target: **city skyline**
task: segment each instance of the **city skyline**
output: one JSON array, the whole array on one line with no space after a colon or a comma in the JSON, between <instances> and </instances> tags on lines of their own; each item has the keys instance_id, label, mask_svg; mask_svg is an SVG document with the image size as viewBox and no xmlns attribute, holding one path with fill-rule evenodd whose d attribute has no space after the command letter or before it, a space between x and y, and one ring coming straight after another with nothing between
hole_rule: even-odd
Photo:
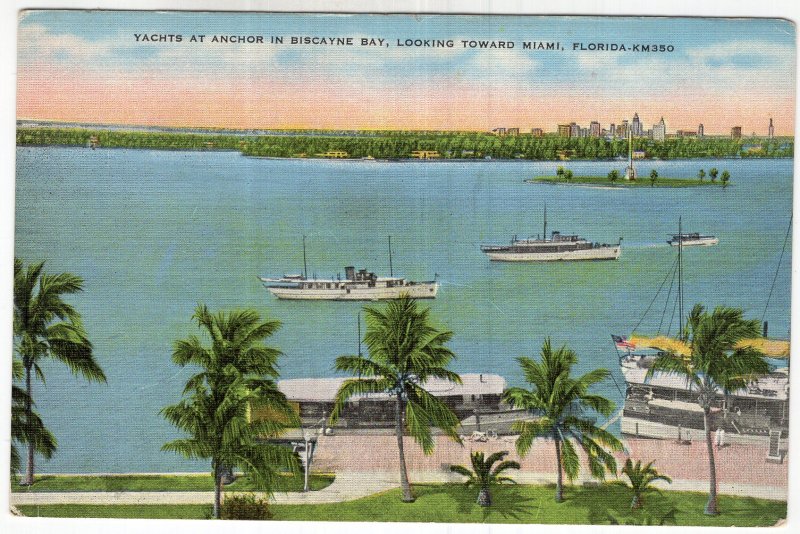
<instances>
[{"instance_id":1,"label":"city skyline","mask_svg":"<svg viewBox=\"0 0 800 534\"><path fill-rule=\"evenodd\" d=\"M488 131L498 126L554 129L568 108L574 122L605 124L636 109L648 130L663 114L675 129L694 129L703 122L707 135L725 135L736 124L747 134L764 130L765 117L782 117L775 127L775 136L790 135L794 132L794 27L786 21L747 19L684 19L676 30L666 18L572 17L551 18L331 15L318 16L235 14L116 12L91 12L92 25L80 24L82 13L23 12L19 28L18 117L24 119L183 127L254 128L452 130ZM671 42L674 53L581 52L572 50L572 42ZM354 37L354 46L270 45L270 35ZM189 44L188 35L264 35L266 44ZM480 50L460 46L461 39L490 39L517 43L514 49ZM397 47L405 38L452 40L454 47ZM181 43L136 41L135 34L186 35ZM558 42L567 50L553 51L522 50L521 42ZM361 47L361 37L383 38L391 46Z\"/></svg>"}]
</instances>

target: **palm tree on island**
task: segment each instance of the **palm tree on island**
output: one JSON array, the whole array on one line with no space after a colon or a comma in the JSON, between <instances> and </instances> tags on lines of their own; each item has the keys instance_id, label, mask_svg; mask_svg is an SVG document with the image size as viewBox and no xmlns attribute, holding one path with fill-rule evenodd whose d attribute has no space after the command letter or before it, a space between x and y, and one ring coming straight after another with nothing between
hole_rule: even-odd
<instances>
[{"instance_id":1,"label":"palm tree on island","mask_svg":"<svg viewBox=\"0 0 800 534\"><path fill-rule=\"evenodd\" d=\"M490 486L506 482L514 482L510 477L500 475L504 471L510 469L520 469L520 463L503 459L510 453L506 451L497 452L486 457L482 451L476 451L470 454L472 470L460 465L450 465L450 471L466 476L465 486L475 485L479 487L479 492L476 503L483 507L488 507L492 503L490 491ZM499 462L495 468L494 464Z\"/></svg>"},{"instance_id":2,"label":"palm tree on island","mask_svg":"<svg viewBox=\"0 0 800 534\"><path fill-rule=\"evenodd\" d=\"M619 171L615 170L612 170L608 175L609 180L613 183L618 179L619 179L620 175Z\"/></svg>"},{"instance_id":3,"label":"palm tree on island","mask_svg":"<svg viewBox=\"0 0 800 534\"><path fill-rule=\"evenodd\" d=\"M700 169L698 173L698 178L701 183L704 179L706 175L705 171L702 169Z\"/></svg>"},{"instance_id":4,"label":"palm tree on island","mask_svg":"<svg viewBox=\"0 0 800 534\"><path fill-rule=\"evenodd\" d=\"M726 170L724 170L721 175L721 179L723 186L723 188L726 188L730 179L730 173Z\"/></svg>"},{"instance_id":5,"label":"palm tree on island","mask_svg":"<svg viewBox=\"0 0 800 534\"><path fill-rule=\"evenodd\" d=\"M599 395L590 393L590 388L609 377L607 369L597 369L577 377L571 376L572 368L577 362L577 354L565 346L553 351L549 337L541 348L540 361L525 357L518 358L526 381L533 386L530 390L518 387L509 388L504 394L505 401L515 408L529 410L536 414L535 419L513 423L513 429L520 434L515 445L521 457L529 452L535 439L541 437L553 441L555 448L557 475L555 501L563 502L563 473L571 481L577 477L580 469L580 459L575 447L575 442L582 448L587 458L589 469L593 477L604 481L606 471L616 475L617 469L615 457L608 451L622 451L622 444L614 435L596 425L594 419L587 416L587 412L594 412L607 417L613 413L615 406L613 402Z\"/></svg>"},{"instance_id":6,"label":"palm tree on island","mask_svg":"<svg viewBox=\"0 0 800 534\"><path fill-rule=\"evenodd\" d=\"M718 169L716 168L711 168L709 172L709 176L711 177L711 181L714 182L715 182L718 175Z\"/></svg>"},{"instance_id":7,"label":"palm tree on island","mask_svg":"<svg viewBox=\"0 0 800 534\"><path fill-rule=\"evenodd\" d=\"M658 177L658 173L656 169L652 169L650 173L650 177L651 187L654 187L656 181Z\"/></svg>"},{"instance_id":8,"label":"palm tree on island","mask_svg":"<svg viewBox=\"0 0 800 534\"><path fill-rule=\"evenodd\" d=\"M704 427L709 463L709 497L705 510L706 515L715 515L719 513L717 502L717 482L712 433L714 429L712 418L714 400L721 394L727 394L746 387L754 378L769 372L770 368L756 342L761 333L759 320L744 319L742 310L728 307L716 307L710 314L701 304L696 304L689 315L683 337L679 340L668 339L661 348L657 337L646 345L663 350L648 371L648 380L657 372L678 375L685 378L698 393L697 401L703 412Z\"/></svg>"},{"instance_id":9,"label":"palm tree on island","mask_svg":"<svg viewBox=\"0 0 800 534\"><path fill-rule=\"evenodd\" d=\"M221 490L225 471L239 467L249 476L258 490L272 492L280 470L298 471L298 460L289 448L260 441L265 438L276 437L286 430L299 425L299 418L274 381L279 377L276 364L281 352L262 343L281 327L278 320L263 320L255 310L241 310L212 314L205 305L197 305L193 318L212 343L207 347L194 335L175 342L172 361L181 367L190 366L200 370L186 381L180 403L162 408L161 413L170 423L187 433L189 437L174 440L163 445L162 450L175 452L192 459L210 459L214 484L213 518L221 516ZM255 407L270 415L256 420L250 416Z\"/></svg>"},{"instance_id":10,"label":"palm tree on island","mask_svg":"<svg viewBox=\"0 0 800 534\"><path fill-rule=\"evenodd\" d=\"M56 443L54 438L46 447L36 438L45 436L41 420L33 411L32 373L44 382L44 375L39 363L45 358L53 358L67 365L73 374L82 376L89 381L106 382L106 377L93 355L92 347L82 323L80 315L73 306L64 301L63 296L83 291L83 279L70 273L50 274L43 272L44 262L29 265L26 270L21 259L14 258L14 301L13 324L14 349L21 358L25 380L25 398L17 398L24 403L26 433L28 446L27 457L27 472L23 485L34 484L34 456L37 451L48 457L55 449Z\"/></svg>"},{"instance_id":11,"label":"palm tree on island","mask_svg":"<svg viewBox=\"0 0 800 534\"><path fill-rule=\"evenodd\" d=\"M335 363L336 370L350 373L359 377L344 381L337 392L330 420L331 425L337 421L352 396L368 393L387 393L395 398L395 428L399 455L401 484L404 502L414 502L406 466L403 435L407 431L421 447L425 454L432 454L435 443L430 427L437 427L454 441L462 443L456 431L460 420L445 403L425 390L423 386L429 378L438 378L457 384L461 383L460 376L446 367L456 356L446 345L452 337L452 332L438 330L432 326L428 308L420 308L415 300L406 296L390 301L383 308L365 307L367 329L364 340L368 348L368 356L339 356Z\"/></svg>"}]
</instances>

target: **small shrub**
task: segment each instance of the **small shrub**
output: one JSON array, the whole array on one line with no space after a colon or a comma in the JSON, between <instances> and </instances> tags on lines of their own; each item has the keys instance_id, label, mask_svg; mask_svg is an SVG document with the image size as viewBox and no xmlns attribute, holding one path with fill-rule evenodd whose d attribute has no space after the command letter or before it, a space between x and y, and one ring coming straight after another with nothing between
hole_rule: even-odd
<instances>
[{"instance_id":1,"label":"small shrub","mask_svg":"<svg viewBox=\"0 0 800 534\"><path fill-rule=\"evenodd\" d=\"M221 511L221 518L224 520L267 520L273 517L272 513L269 509L269 504L267 500L258 498L253 494L247 494L243 495L234 495L225 498Z\"/></svg>"}]
</instances>

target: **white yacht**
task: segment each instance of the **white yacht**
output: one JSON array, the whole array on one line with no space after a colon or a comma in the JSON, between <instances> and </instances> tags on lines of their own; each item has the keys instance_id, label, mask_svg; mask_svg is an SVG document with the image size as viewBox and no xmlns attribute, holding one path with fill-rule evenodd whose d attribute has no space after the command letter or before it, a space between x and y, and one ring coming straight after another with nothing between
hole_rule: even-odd
<instances>
[{"instance_id":1,"label":"white yacht","mask_svg":"<svg viewBox=\"0 0 800 534\"><path fill-rule=\"evenodd\" d=\"M285 275L281 277L258 277L267 290L279 299L286 300L336 300L369 301L395 299L405 296L417 299L434 299L438 291L439 284L435 279L431 281L409 281L402 277L394 277L392 271L391 238L389 240L389 255L390 277L380 277L366 269L356 270L354 266L345 266L345 278L326 279L308 278L307 271L305 241L305 235L303 241L303 250L304 270L303 274Z\"/></svg>"},{"instance_id":2,"label":"white yacht","mask_svg":"<svg viewBox=\"0 0 800 534\"><path fill-rule=\"evenodd\" d=\"M493 261L522 262L557 261L610 260L615 260L619 258L621 251L621 239L615 244L596 243L589 241L577 235L564 235L557 231L553 231L548 239L547 234L547 217L545 206L544 219L544 229L542 237L519 239L515 236L509 245L482 245L481 250Z\"/></svg>"},{"instance_id":3,"label":"white yacht","mask_svg":"<svg viewBox=\"0 0 800 534\"><path fill-rule=\"evenodd\" d=\"M719 239L714 236L708 235L702 235L698 233L682 233L671 235L671 238L666 242L672 246L678 246L680 243L683 246L709 246L719 244Z\"/></svg>"}]
</instances>

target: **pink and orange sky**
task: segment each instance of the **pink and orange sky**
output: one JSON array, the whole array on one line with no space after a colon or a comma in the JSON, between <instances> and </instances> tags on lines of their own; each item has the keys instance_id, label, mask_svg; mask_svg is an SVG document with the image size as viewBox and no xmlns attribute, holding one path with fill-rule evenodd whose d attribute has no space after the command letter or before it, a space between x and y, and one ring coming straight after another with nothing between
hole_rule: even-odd
<instances>
[{"instance_id":1,"label":"pink and orange sky","mask_svg":"<svg viewBox=\"0 0 800 534\"><path fill-rule=\"evenodd\" d=\"M600 121L604 128L638 113L647 128L664 116L669 131L695 128L703 122L706 133L728 134L732 125L764 135L771 116L778 135L791 135L794 130L795 45L793 25L781 20L495 17L433 16L419 20L404 16L342 16L120 12L49 12L24 13L19 27L18 118L118 124L242 128L288 128L486 130L500 126L554 131L558 123ZM384 47L188 43L189 35L218 35L316 35L384 38ZM612 43L665 43L675 47L672 53L573 51L573 43ZM511 50L479 50L461 47L461 40L511 40L517 45ZM454 40L454 47L398 47L406 38ZM142 33L183 35L182 43L141 43L133 35ZM522 50L522 41L558 42L565 51Z\"/></svg>"}]
</instances>

